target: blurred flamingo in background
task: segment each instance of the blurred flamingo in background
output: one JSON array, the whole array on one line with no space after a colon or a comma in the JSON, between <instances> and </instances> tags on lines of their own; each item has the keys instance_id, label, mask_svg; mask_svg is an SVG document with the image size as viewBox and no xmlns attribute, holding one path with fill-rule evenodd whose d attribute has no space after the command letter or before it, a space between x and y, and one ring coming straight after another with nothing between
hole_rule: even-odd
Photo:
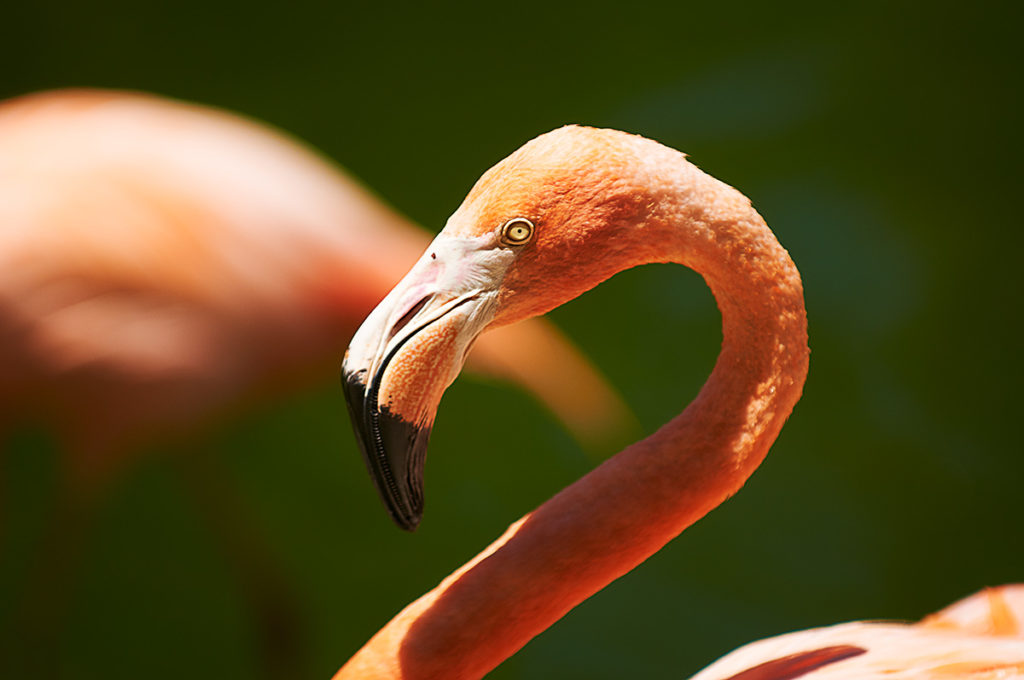
<instances>
[{"instance_id":1,"label":"blurred flamingo in background","mask_svg":"<svg viewBox=\"0 0 1024 680\"><path fill-rule=\"evenodd\" d=\"M308 384L337 362L359 322L419 256L430 236L379 202L337 168L281 133L225 112L140 94L72 89L26 96L0 104L0 413L0 436L17 421L44 424L60 433L76 476L99 478L140 445L186 431L260 396ZM536 394L581 438L618 426L625 411L602 379L551 325L538 324L485 336L478 345L476 366L491 374L515 379Z\"/></svg>"},{"instance_id":2,"label":"blurred flamingo in background","mask_svg":"<svg viewBox=\"0 0 1024 680\"><path fill-rule=\"evenodd\" d=\"M303 388L337 364L356 326L417 258L431 238L309 149L260 124L220 111L142 94L71 89L30 95L0 103L0 447L15 427L27 424L55 432L65 455L65 500L45 562L66 575L98 492L125 463L154 442L177 441L252 402ZM520 382L583 439L612 432L623 423L624 408L602 378L551 325L538 323L482 337L474 356L478 370ZM241 573L259 569L261 549L226 507L230 494L224 480L198 483L225 535L246 556L234 559ZM31 593L61 597L55 574L43 569L39 587L28 589L25 606L36 616L48 616ZM247 576L261 593L271 576Z\"/></svg>"},{"instance_id":3,"label":"blurred flamingo in background","mask_svg":"<svg viewBox=\"0 0 1024 680\"><path fill-rule=\"evenodd\" d=\"M714 294L723 318L723 348L711 375L694 401L679 415L649 437L630 446L514 524L498 540L392 619L336 674L336 679L479 679L585 599L635 567L738 490L761 463L801 395L808 368L807 327L802 282L791 259L745 196L690 164L682 154L650 140L612 130L568 127L537 137L484 174L420 260L356 332L343 365L346 394L363 455L389 513L400 527L414 530L423 512L423 466L428 438L441 395L457 374L467 349L482 330L535 316L566 302L623 269L650 262L676 261L701 273ZM975 599L913 627L878 624L850 624L773 639L740 650L697 676L703 680L783 680L813 673L815 677L1024 677L1024 643L1020 636L1021 589L998 591L1016 601L1016 614L992 604L986 616Z\"/></svg>"}]
</instances>

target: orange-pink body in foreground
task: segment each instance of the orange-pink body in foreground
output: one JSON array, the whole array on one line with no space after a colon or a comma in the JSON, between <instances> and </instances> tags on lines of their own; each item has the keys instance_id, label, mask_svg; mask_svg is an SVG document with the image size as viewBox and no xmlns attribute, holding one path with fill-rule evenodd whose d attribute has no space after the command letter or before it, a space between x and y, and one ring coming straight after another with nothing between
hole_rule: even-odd
<instances>
[{"instance_id":1,"label":"orange-pink body in foreground","mask_svg":"<svg viewBox=\"0 0 1024 680\"><path fill-rule=\"evenodd\" d=\"M1024 584L986 589L912 625L882 622L856 622L794 633L749 644L733 652L695 676L692 680L780 680L805 676L810 680L853 680L859 678L884 678L894 680L949 680L953 678L967 678L971 680L1005 680L1024 677ZM830 661L828 653L833 651L847 656ZM804 667L799 664L809 660L810 664Z\"/></svg>"},{"instance_id":2,"label":"orange-pink body in foreground","mask_svg":"<svg viewBox=\"0 0 1024 680\"><path fill-rule=\"evenodd\" d=\"M763 459L801 393L808 366L806 320L801 281L793 262L745 197L691 165L682 154L645 139L615 131L568 127L540 136L485 173L434 244L474 244L474 254L500 276L491 325L508 324L544 312L584 292L620 270L648 262L677 262L700 272L712 290L723 317L723 348L709 380L687 409L647 439L635 443L511 526L497 541L395 617L338 672L335 680L377 678L468 680L481 677L586 598L630 570L739 489ZM389 406L401 418L437 401L447 382L435 380L434 394L403 403L403 391L417 392L429 377L415 368L429 356L438 332L458 333L458 316L449 315L408 341L389 366L380 387L390 391ZM742 668L720 678L790 678L820 667L851 668L863 654L861 636L844 642L841 635L815 647L792 650L815 653L741 674ZM537 226L529 243L500 250L500 226L521 217ZM1002 664L1015 655L1004 648L991 661ZM944 634L944 650L951 653L953 635ZM1024 662L1024 649L1017 645L1015 663ZM982 662L984 652L970 658Z\"/></svg>"},{"instance_id":3,"label":"orange-pink body in foreground","mask_svg":"<svg viewBox=\"0 0 1024 680\"><path fill-rule=\"evenodd\" d=\"M283 135L256 123L220 111L139 94L72 90L32 95L0 103L0 445L9 426L26 421L58 430L80 477L100 477L139 445L180 432L260 395L307 383L336 366L355 327L426 247L430 236L388 209L332 165ZM536 324L483 338L475 355L479 369L524 383L579 432L622 419L621 405L602 380L551 326Z\"/></svg>"}]
</instances>

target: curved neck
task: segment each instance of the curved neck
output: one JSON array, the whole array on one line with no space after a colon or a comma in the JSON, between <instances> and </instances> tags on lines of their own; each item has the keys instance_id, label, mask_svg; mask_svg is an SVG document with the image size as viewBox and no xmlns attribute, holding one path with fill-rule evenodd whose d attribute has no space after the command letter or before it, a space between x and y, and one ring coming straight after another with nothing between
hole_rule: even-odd
<instances>
[{"instance_id":1,"label":"curved neck","mask_svg":"<svg viewBox=\"0 0 1024 680\"><path fill-rule=\"evenodd\" d=\"M510 527L496 542L394 618L334 678L480 678L579 603L646 559L679 533L738 490L762 460L800 395L807 369L806 321L800 277L788 255L742 195L684 163L676 177L674 200L664 200L643 223L643 236L631 249L633 261L675 261L700 271L714 293L723 317L723 348L709 381L686 410L649 437L627 448Z\"/></svg>"}]
</instances>

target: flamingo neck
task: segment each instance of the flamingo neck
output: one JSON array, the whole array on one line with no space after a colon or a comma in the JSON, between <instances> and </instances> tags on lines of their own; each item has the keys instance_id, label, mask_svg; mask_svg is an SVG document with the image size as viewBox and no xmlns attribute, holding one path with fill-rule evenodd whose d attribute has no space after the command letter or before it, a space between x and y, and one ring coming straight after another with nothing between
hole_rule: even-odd
<instances>
[{"instance_id":1,"label":"flamingo neck","mask_svg":"<svg viewBox=\"0 0 1024 680\"><path fill-rule=\"evenodd\" d=\"M801 393L807 369L806 320L799 274L787 254L743 196L684 162L668 183L673 189L637 229L629 265L647 261L675 261L700 271L714 293L723 317L723 348L709 380L686 410L649 437L630 446L511 526L500 539L394 618L334 678L346 678L480 678L585 599L642 562L679 533L738 490L763 459Z\"/></svg>"}]
</instances>

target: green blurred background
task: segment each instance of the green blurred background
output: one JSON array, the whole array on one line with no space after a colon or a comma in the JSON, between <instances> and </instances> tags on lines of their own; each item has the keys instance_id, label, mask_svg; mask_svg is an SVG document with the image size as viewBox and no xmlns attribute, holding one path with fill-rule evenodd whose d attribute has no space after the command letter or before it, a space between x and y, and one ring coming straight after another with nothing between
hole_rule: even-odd
<instances>
[{"instance_id":1,"label":"green blurred background","mask_svg":"<svg viewBox=\"0 0 1024 680\"><path fill-rule=\"evenodd\" d=\"M350 170L398 210L436 231L481 172L529 138L568 121L621 128L687 151L698 165L748 194L793 256L804 276L810 320L811 374L802 400L768 459L742 492L636 570L585 603L493 673L494 678L684 677L746 640L859 617L914 619L982 586L1024 579L1019 347L1021 222L1020 23L1007 5L874 2L849 7L819 3L556 3L481 4L139 3L10 3L4 8L0 96L72 84L140 89L236 110L293 132ZM479 550L515 519L591 467L595 460L529 397L505 386L463 378L450 389L441 407L428 462L426 520L414 536L391 527L359 459L334 373L319 388L261 408L184 446L194 456L155 455L130 471L108 495L72 580L60 625L32 637L14 605L33 575L56 485L57 454L45 433L26 433L3 458L0 588L0 678L20 678L37 645L60 678L325 678L399 609ZM713 364L720 337L716 307L699 277L678 267L654 266L627 272L550 315L609 376L649 433L692 399ZM201 508L219 503L244 531L212 527ZM191 466L215 468L227 487L204 488ZM527 414L509 429L501 413ZM256 610L278 612L261 624Z\"/></svg>"}]
</instances>

